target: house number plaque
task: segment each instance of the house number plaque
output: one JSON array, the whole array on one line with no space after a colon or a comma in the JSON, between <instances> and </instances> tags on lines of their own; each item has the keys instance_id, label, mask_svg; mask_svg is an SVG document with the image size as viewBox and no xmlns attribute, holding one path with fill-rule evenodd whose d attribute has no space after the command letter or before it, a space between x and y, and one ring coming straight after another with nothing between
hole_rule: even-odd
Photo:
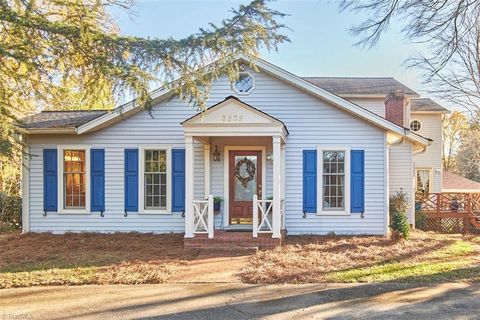
<instances>
[{"instance_id":1,"label":"house number plaque","mask_svg":"<svg viewBox=\"0 0 480 320\"><path fill-rule=\"evenodd\" d=\"M243 121L243 117L242 115L238 115L232 114L234 115L223 115L222 117L222 121L225 122L241 122Z\"/></svg>"}]
</instances>

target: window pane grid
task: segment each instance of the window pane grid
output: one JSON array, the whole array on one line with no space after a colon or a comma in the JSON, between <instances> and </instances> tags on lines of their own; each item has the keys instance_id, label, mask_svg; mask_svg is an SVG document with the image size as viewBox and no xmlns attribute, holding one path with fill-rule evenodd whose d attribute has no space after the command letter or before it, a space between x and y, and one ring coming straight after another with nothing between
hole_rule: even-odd
<instances>
[{"instance_id":1,"label":"window pane grid","mask_svg":"<svg viewBox=\"0 0 480 320\"><path fill-rule=\"evenodd\" d=\"M64 166L64 170L63 174L64 178L64 208L82 209L85 208L85 150L64 150L63 156Z\"/></svg>"},{"instance_id":2,"label":"window pane grid","mask_svg":"<svg viewBox=\"0 0 480 320\"><path fill-rule=\"evenodd\" d=\"M145 206L146 209L166 209L166 191L167 187L166 182L166 150L145 150L145 170L144 174Z\"/></svg>"},{"instance_id":3,"label":"window pane grid","mask_svg":"<svg viewBox=\"0 0 480 320\"><path fill-rule=\"evenodd\" d=\"M323 151L323 209L330 210L344 209L344 199L345 177L345 151Z\"/></svg>"}]
</instances>

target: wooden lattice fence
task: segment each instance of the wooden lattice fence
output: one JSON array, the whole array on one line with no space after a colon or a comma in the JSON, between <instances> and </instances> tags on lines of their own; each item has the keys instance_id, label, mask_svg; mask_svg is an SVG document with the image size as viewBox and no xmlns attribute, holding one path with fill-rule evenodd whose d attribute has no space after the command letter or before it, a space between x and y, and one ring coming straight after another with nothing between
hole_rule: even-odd
<instances>
[{"instance_id":1,"label":"wooden lattice fence","mask_svg":"<svg viewBox=\"0 0 480 320\"><path fill-rule=\"evenodd\" d=\"M435 231L445 233L455 233L480 232L480 193L433 193L431 194L420 194L416 196L416 211L421 217L417 223L417 228L427 231Z\"/></svg>"}]
</instances>

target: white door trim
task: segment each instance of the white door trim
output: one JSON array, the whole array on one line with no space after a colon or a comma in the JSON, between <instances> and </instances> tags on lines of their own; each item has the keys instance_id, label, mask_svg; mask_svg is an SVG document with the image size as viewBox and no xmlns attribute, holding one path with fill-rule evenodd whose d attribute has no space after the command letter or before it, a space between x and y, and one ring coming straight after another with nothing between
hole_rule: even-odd
<instances>
[{"instance_id":1,"label":"white door trim","mask_svg":"<svg viewBox=\"0 0 480 320\"><path fill-rule=\"evenodd\" d=\"M229 151L262 151L262 199L265 194L266 188L266 146L225 146L224 149L224 226L227 227L229 226Z\"/></svg>"}]
</instances>

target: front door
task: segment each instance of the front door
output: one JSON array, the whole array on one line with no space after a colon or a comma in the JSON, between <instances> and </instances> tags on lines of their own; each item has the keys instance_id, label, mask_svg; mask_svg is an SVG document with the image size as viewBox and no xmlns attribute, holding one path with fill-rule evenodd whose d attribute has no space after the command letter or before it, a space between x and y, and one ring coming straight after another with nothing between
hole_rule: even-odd
<instances>
[{"instance_id":1,"label":"front door","mask_svg":"<svg viewBox=\"0 0 480 320\"><path fill-rule=\"evenodd\" d=\"M262 151L230 151L229 156L229 224L252 224L253 212L253 195L257 194L260 199L262 196Z\"/></svg>"}]
</instances>

